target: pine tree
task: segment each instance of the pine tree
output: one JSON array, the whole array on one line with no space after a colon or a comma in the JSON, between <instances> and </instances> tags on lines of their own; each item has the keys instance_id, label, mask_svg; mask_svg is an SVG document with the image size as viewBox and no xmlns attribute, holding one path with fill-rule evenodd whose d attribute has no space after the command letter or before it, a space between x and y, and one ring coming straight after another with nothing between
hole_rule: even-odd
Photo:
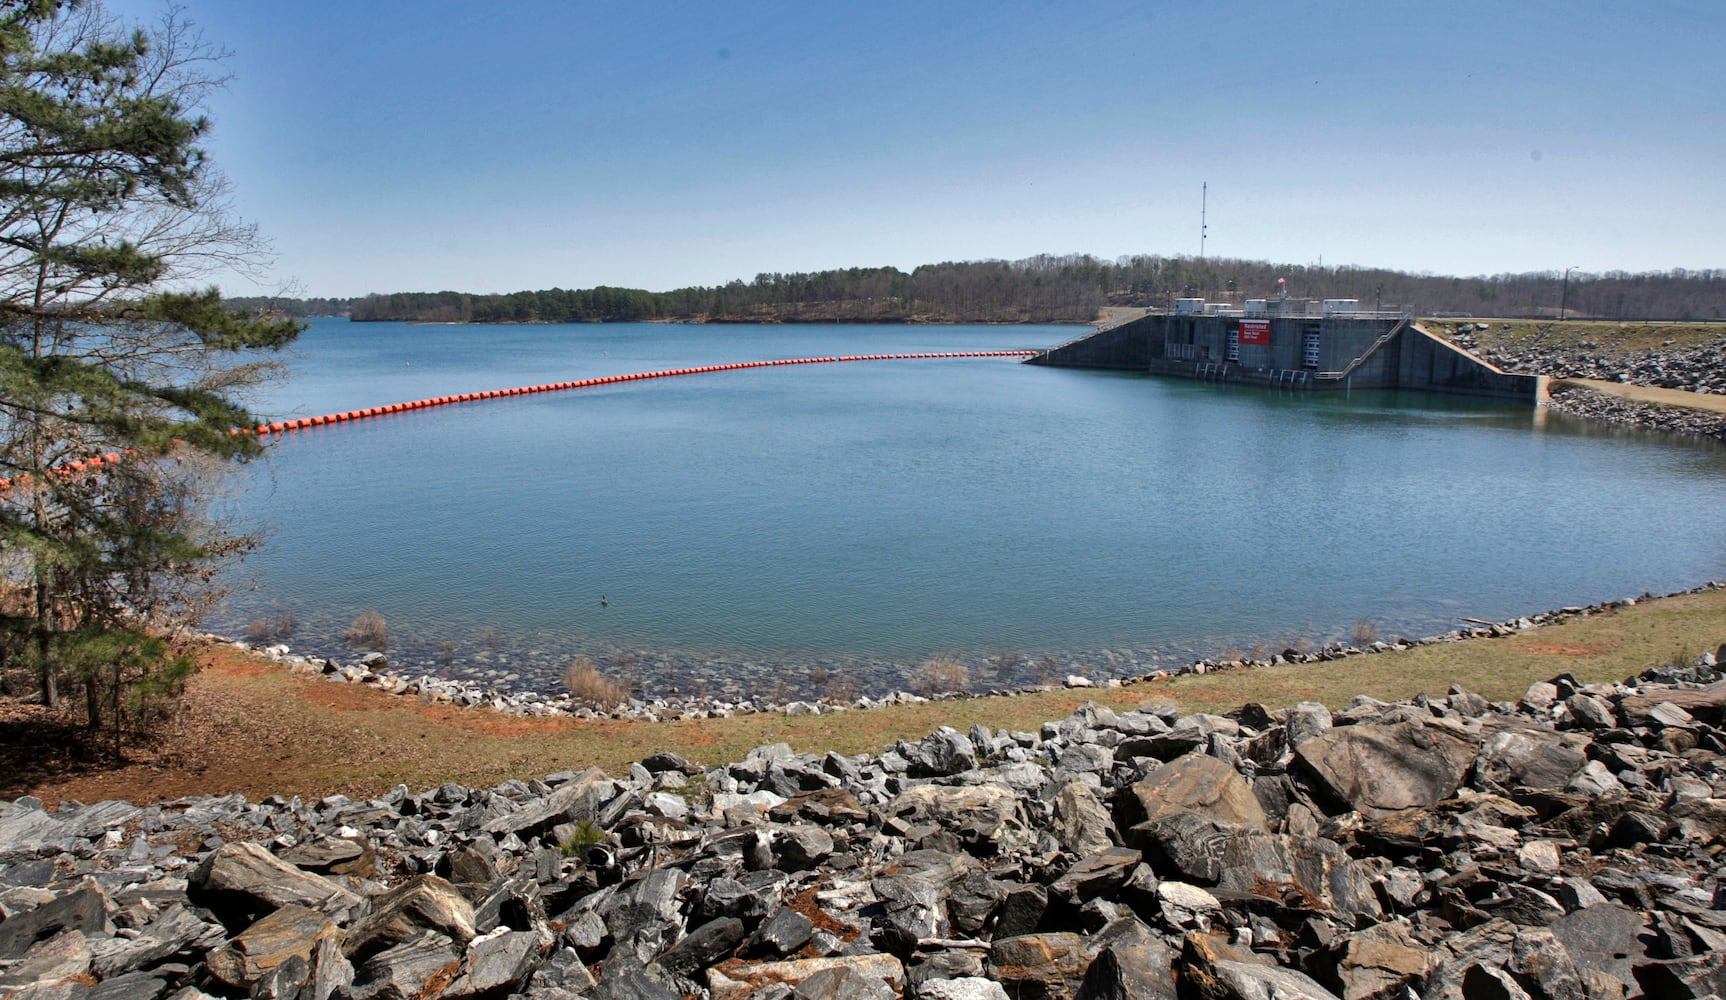
<instances>
[{"instance_id":1,"label":"pine tree","mask_svg":"<svg viewBox=\"0 0 1726 1000\"><path fill-rule=\"evenodd\" d=\"M94 1L0 0L0 480L0 666L33 665L44 702L55 706L69 686L81 690L90 725L119 724L130 697L172 679L185 663L158 641L161 628L196 614L198 584L209 579L214 560L246 543L205 518L210 463L256 455L257 440L228 430L255 423L239 401L245 389L269 373L268 353L290 343L301 327L288 319L228 312L217 290L185 291L218 269L255 267L262 250L254 229L237 221L202 147L210 126L198 109L219 79L209 74L221 57L174 14L150 29L123 26Z\"/></svg>"}]
</instances>

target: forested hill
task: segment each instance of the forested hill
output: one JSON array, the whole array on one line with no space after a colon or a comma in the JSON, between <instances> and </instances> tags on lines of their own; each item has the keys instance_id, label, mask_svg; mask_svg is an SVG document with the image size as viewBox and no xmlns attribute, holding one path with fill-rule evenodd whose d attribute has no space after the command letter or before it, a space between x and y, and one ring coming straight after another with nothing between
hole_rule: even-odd
<instances>
[{"instance_id":1,"label":"forested hill","mask_svg":"<svg viewBox=\"0 0 1726 1000\"><path fill-rule=\"evenodd\" d=\"M623 288L553 289L490 295L449 292L372 295L352 300L319 300L321 308L362 321L475 322L585 322L589 321L1034 323L1091 322L1105 305L1165 306L1182 295L1232 301L1275 294L1279 277L1292 297L1359 299L1363 306L1411 306L1419 313L1506 317L1554 317L1562 301L1573 318L1726 320L1726 269L1585 273L1537 272L1463 278L1354 267L1295 266L1221 258L1135 256L1108 262L1087 256L1041 256L1013 262L989 261L924 265L908 273L891 267L757 275L753 281L659 292Z\"/></svg>"}]
</instances>

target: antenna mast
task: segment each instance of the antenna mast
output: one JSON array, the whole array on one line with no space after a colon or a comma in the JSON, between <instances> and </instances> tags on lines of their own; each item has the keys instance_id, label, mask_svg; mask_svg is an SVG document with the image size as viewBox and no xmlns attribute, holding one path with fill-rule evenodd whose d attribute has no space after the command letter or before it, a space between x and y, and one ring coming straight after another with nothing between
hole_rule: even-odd
<instances>
[{"instance_id":1,"label":"antenna mast","mask_svg":"<svg viewBox=\"0 0 1726 1000\"><path fill-rule=\"evenodd\" d=\"M1202 183L1201 194L1201 245L1199 257L1202 261L1205 256L1205 244L1207 232L1206 216L1208 205L1208 181Z\"/></svg>"}]
</instances>

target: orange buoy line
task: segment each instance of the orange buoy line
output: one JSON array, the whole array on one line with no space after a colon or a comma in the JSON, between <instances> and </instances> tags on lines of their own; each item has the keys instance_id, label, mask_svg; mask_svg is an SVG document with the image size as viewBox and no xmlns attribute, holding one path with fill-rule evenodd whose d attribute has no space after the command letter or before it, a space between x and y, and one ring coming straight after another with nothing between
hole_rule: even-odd
<instances>
[{"instance_id":1,"label":"orange buoy line","mask_svg":"<svg viewBox=\"0 0 1726 1000\"><path fill-rule=\"evenodd\" d=\"M437 397L293 420L261 423L254 428L235 428L229 434L254 434L261 436L286 433L336 423L344 423L424 409L499 398L585 388L633 381L774 366L885 360L1008 357L1029 357L1038 352L1029 350L862 355L787 359L743 362L635 373Z\"/></svg>"},{"instance_id":2,"label":"orange buoy line","mask_svg":"<svg viewBox=\"0 0 1726 1000\"><path fill-rule=\"evenodd\" d=\"M234 428L227 432L231 435L253 434L260 437L444 406L509 397L561 391L651 379L775 366L892 360L1015 357L1028 357L1039 353L1031 350L881 354L785 359L743 362L635 373L443 396L309 417L262 423L250 428ZM60 464L49 472L54 475L73 475L98 471L104 466L122 461L121 454L111 453ZM0 479L0 495L29 484L26 474L16 481Z\"/></svg>"}]
</instances>

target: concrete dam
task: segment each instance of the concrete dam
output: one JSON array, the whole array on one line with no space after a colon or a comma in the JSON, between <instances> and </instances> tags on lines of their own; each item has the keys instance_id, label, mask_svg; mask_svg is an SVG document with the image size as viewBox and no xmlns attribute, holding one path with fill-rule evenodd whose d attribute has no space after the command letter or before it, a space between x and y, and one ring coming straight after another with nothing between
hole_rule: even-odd
<instances>
[{"instance_id":1,"label":"concrete dam","mask_svg":"<svg viewBox=\"0 0 1726 1000\"><path fill-rule=\"evenodd\" d=\"M1542 377L1504 372L1421 328L1410 311L1358 310L1353 300L1249 300L1244 308L1182 299L1173 311L1158 311L1107 326L1031 357L1026 363L1066 367L1117 369L1198 380L1304 390L1404 389L1538 402L1544 389Z\"/></svg>"}]
</instances>

